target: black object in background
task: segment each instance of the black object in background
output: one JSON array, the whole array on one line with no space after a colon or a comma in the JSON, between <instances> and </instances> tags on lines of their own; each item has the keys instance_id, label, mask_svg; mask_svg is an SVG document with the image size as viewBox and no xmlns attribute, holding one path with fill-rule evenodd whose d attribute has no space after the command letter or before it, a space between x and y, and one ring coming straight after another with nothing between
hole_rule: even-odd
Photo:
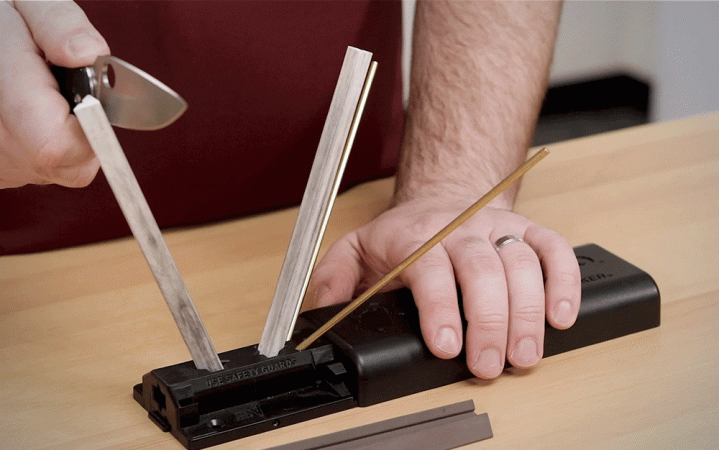
<instances>
[{"instance_id":1,"label":"black object in background","mask_svg":"<svg viewBox=\"0 0 719 450\"><path fill-rule=\"evenodd\" d=\"M535 132L532 145L538 146L649 123L649 108L651 96L651 87L649 83L630 75L619 73L600 78L580 80L570 83L550 86L546 94Z\"/></svg>"}]
</instances>

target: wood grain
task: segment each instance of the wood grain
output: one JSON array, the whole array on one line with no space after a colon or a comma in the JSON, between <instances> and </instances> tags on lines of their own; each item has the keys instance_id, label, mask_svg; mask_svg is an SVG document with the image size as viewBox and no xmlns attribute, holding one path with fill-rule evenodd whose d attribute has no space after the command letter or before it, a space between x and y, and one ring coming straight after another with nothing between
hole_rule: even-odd
<instances>
[{"instance_id":1,"label":"wood grain","mask_svg":"<svg viewBox=\"0 0 719 450\"><path fill-rule=\"evenodd\" d=\"M365 99L374 71L370 72L372 54L349 46L346 53L301 204L299 212L258 347L260 354L270 357L276 356L283 347L290 336L305 293L339 186L353 140L362 110L361 98Z\"/></svg>"},{"instance_id":2,"label":"wood grain","mask_svg":"<svg viewBox=\"0 0 719 450\"><path fill-rule=\"evenodd\" d=\"M532 371L508 370L492 382L469 380L374 406L355 409L222 445L222 449L260 450L470 399L491 419L494 438L466 449L593 449L716 448L719 417L719 242L714 238L719 232L719 115L715 114L644 126L550 145L552 154L523 177L516 210L564 234L573 246L594 241L653 275L662 294L662 323L659 328L542 360ZM163 302L156 301L157 288L132 238L50 252L0 257L0 402L0 449L184 449L172 436L159 430L132 398L132 387L149 370L187 360L187 351ZM287 246L277 237L290 235L298 210L294 208L248 218L163 233L219 351L256 344ZM394 181L390 178L364 184L338 196L319 255L336 239L372 219L389 205Z\"/></svg>"},{"instance_id":3,"label":"wood grain","mask_svg":"<svg viewBox=\"0 0 719 450\"><path fill-rule=\"evenodd\" d=\"M206 330L164 240L157 224L100 102L92 96L87 96L75 107L74 111L89 142L100 162L101 167L128 223L132 232L141 248L179 330L197 367L213 371L222 370L222 365Z\"/></svg>"}]
</instances>

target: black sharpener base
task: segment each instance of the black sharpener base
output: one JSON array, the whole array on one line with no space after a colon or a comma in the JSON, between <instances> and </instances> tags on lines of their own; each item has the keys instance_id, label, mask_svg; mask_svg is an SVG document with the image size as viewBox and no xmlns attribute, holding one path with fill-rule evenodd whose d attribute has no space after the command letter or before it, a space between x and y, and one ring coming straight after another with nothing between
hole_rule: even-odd
<instances>
[{"instance_id":1,"label":"black sharpener base","mask_svg":"<svg viewBox=\"0 0 719 450\"><path fill-rule=\"evenodd\" d=\"M343 304L309 311L300 315L293 337L276 358L260 356L255 345L219 354L225 369L214 373L197 369L191 361L154 370L143 376L142 383L134 386L134 397L148 412L149 418L164 431L170 431L187 449L200 449L315 418L357 406L367 406L471 378L463 354L452 360L439 360L429 352L421 337L418 314L410 292L404 289L375 296L334 327L307 350L295 351L295 346L340 310ZM550 356L660 326L660 296L656 283L648 274L597 245L589 244L575 248L582 275L582 301L577 322L569 330L556 330L547 325L545 333L544 357Z\"/></svg>"}]
</instances>

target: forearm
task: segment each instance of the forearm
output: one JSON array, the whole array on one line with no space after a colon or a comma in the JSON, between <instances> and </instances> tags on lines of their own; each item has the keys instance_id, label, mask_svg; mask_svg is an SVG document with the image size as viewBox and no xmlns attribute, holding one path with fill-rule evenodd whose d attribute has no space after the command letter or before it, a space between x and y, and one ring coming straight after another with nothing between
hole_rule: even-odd
<instances>
[{"instance_id":1,"label":"forearm","mask_svg":"<svg viewBox=\"0 0 719 450\"><path fill-rule=\"evenodd\" d=\"M525 159L546 87L561 6L555 2L420 1L416 10L410 95L407 121L395 194L395 202L399 203L412 198L439 194L462 197L482 195ZM494 202L499 207L511 208L516 192L516 186Z\"/></svg>"}]
</instances>

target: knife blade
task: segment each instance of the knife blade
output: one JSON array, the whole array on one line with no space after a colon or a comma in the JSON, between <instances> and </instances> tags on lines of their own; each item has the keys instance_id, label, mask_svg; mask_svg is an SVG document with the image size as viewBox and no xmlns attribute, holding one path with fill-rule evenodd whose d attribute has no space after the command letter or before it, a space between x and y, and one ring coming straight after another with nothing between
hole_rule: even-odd
<instances>
[{"instance_id":1,"label":"knife blade","mask_svg":"<svg viewBox=\"0 0 719 450\"><path fill-rule=\"evenodd\" d=\"M124 128L138 130L154 130L162 128L173 122L183 114L188 104L176 93L160 81L138 68L114 56L99 56L92 66L77 68L67 68L53 65L50 69L58 82L60 91L73 109L89 94L99 100L111 124Z\"/></svg>"}]
</instances>

